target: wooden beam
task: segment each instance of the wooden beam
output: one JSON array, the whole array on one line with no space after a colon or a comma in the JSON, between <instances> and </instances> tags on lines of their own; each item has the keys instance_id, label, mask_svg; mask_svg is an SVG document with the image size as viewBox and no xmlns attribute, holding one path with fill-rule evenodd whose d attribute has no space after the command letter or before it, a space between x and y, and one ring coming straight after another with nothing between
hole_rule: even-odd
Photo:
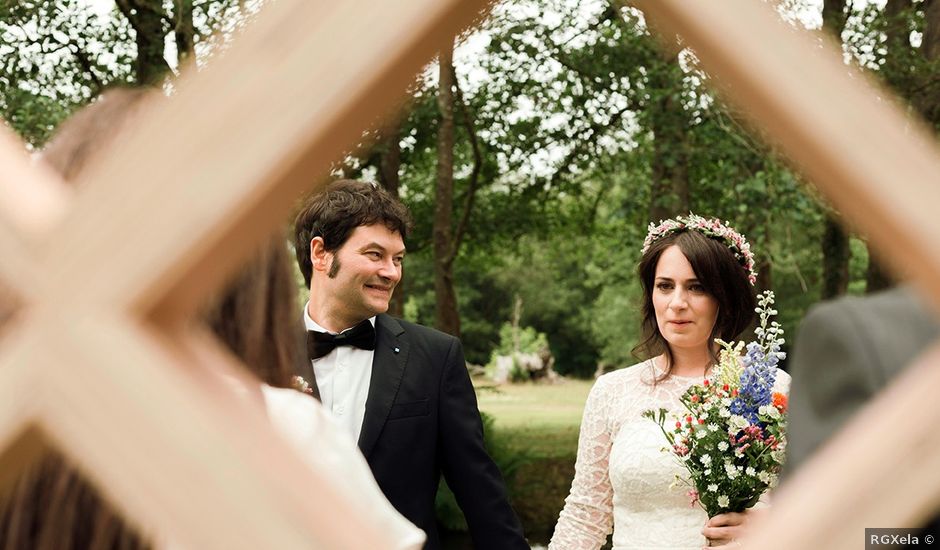
<instances>
[{"instance_id":1,"label":"wooden beam","mask_svg":"<svg viewBox=\"0 0 940 550\"><path fill-rule=\"evenodd\" d=\"M472 19L487 3L479 0L418 0L402 2L280 0L270 4L230 49L202 70L184 75L172 100L159 98L142 107L138 130L87 170L84 192L66 224L69 230L48 249L46 259L68 267L56 286L68 294L71 279L98 279L83 290L86 299L131 305L132 309L165 318L182 316L204 301L204 297L282 221L302 191L321 181L331 165L360 138L362 131L387 116L417 72L453 33ZM101 266L91 259L107 255L109 268L120 276L98 277Z\"/></svg>"},{"instance_id":2,"label":"wooden beam","mask_svg":"<svg viewBox=\"0 0 940 550\"><path fill-rule=\"evenodd\" d=\"M0 218L7 219L8 223L20 229L24 239L31 240L45 235L64 215L70 202L72 193L52 171L30 158L21 140L3 125L0 125L0 165L3 169L0 173Z\"/></svg>"},{"instance_id":3,"label":"wooden beam","mask_svg":"<svg viewBox=\"0 0 940 550\"><path fill-rule=\"evenodd\" d=\"M29 236L22 231L22 227L15 226L19 221L9 218L0 218L0 276L0 321L23 303L42 299L39 292L43 288L48 288L49 272L38 265L36 259L36 249L28 242Z\"/></svg>"},{"instance_id":4,"label":"wooden beam","mask_svg":"<svg viewBox=\"0 0 940 550\"><path fill-rule=\"evenodd\" d=\"M66 351L70 361L59 361L48 374L38 423L54 443L136 522L153 527L161 539L189 548L382 548L383 534L361 512L360 505L339 492L332 472L311 470L271 429L262 409L234 395L221 380L212 388L196 382L188 373L199 372L195 366L180 364L148 327L138 326L123 319L103 315L62 321L58 327L59 346L54 356ZM34 350L47 366L52 360L49 350Z\"/></svg>"},{"instance_id":5,"label":"wooden beam","mask_svg":"<svg viewBox=\"0 0 940 550\"><path fill-rule=\"evenodd\" d=\"M38 334L30 335L21 316L4 325L0 345L4 353L0 356L0 494L5 492L25 465L35 457L42 446L37 436L39 432L35 429L39 412L39 404L42 400L44 365L29 360L33 350L46 344Z\"/></svg>"},{"instance_id":6,"label":"wooden beam","mask_svg":"<svg viewBox=\"0 0 940 550\"><path fill-rule=\"evenodd\" d=\"M644 0L636 2L653 24L681 36L686 44L694 49L703 66L728 99L743 108L766 135L770 136L822 192L870 239L883 258L912 280L931 300L936 311L940 311L940 248L934 245L940 238L940 218L934 211L940 200L940 147L922 123L909 117L890 93L842 62L841 50L826 37L796 29L782 22L770 4L745 0L728 0L721 2L689 2L685 0Z\"/></svg>"}]
</instances>

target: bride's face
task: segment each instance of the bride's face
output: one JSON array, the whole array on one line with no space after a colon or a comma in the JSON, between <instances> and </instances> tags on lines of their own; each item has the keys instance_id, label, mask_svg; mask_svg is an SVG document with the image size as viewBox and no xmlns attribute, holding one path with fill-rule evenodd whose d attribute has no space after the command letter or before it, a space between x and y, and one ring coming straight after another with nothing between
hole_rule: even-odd
<instances>
[{"instance_id":1,"label":"bride's face","mask_svg":"<svg viewBox=\"0 0 940 550\"><path fill-rule=\"evenodd\" d=\"M672 348L706 348L711 344L710 337L717 318L718 310L717 300L707 292L698 280L691 265L678 246L673 245L663 251L656 266L652 300L660 333Z\"/></svg>"}]
</instances>

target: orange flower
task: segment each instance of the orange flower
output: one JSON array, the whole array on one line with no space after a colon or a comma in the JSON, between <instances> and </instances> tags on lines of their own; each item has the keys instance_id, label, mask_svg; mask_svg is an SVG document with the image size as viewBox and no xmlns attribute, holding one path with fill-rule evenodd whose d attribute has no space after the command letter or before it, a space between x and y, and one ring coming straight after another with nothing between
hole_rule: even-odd
<instances>
[{"instance_id":1,"label":"orange flower","mask_svg":"<svg viewBox=\"0 0 940 550\"><path fill-rule=\"evenodd\" d=\"M774 392L772 396L772 402L775 407L782 412L786 412L788 401L787 395L778 392Z\"/></svg>"}]
</instances>

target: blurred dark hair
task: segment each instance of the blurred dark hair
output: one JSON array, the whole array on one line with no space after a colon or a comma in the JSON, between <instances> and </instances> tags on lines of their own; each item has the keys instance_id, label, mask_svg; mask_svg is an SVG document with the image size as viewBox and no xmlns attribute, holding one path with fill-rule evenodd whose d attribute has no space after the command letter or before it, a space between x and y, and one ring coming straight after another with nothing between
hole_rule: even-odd
<instances>
[{"instance_id":1,"label":"blurred dark hair","mask_svg":"<svg viewBox=\"0 0 940 550\"><path fill-rule=\"evenodd\" d=\"M77 470L58 454L49 453L26 467L0 501L0 550L34 549L39 550L142 550L150 548L151 544L131 525L100 497L98 491L78 474Z\"/></svg>"},{"instance_id":2,"label":"blurred dark hair","mask_svg":"<svg viewBox=\"0 0 940 550\"><path fill-rule=\"evenodd\" d=\"M398 232L404 240L412 226L411 218L406 207L388 192L374 183L351 180L337 180L327 185L324 190L311 196L296 217L294 226L295 240L295 252L299 268L309 289L313 266L310 257L310 241L316 237L322 237L326 251L335 251L341 247L357 227L382 223L391 231Z\"/></svg>"},{"instance_id":3,"label":"blurred dark hair","mask_svg":"<svg viewBox=\"0 0 940 550\"><path fill-rule=\"evenodd\" d=\"M292 270L286 236L279 231L235 276L207 309L205 317L212 330L231 351L248 366L250 371L267 384L277 387L291 388L291 378L306 361L303 337L304 333L299 311L300 307L297 297L297 284Z\"/></svg>"},{"instance_id":4,"label":"blurred dark hair","mask_svg":"<svg viewBox=\"0 0 940 550\"><path fill-rule=\"evenodd\" d=\"M688 260L701 285L718 302L718 313L709 341L719 338L729 342L738 338L751 324L755 316L756 294L748 279L748 273L726 245L695 230L681 229L652 243L641 259L637 271L642 283L643 293L641 342L631 351L639 360L646 360L664 353L666 358L666 370L660 380L669 375L673 365L673 357L668 343L660 333L652 300L655 284L656 269L662 253L675 244ZM713 361L717 362L715 351L710 347Z\"/></svg>"}]
</instances>

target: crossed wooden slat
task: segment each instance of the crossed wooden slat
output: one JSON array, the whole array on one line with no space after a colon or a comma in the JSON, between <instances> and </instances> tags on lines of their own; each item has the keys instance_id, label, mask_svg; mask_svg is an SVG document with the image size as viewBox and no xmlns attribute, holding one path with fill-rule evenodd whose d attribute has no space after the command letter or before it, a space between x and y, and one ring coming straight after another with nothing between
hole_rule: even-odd
<instances>
[{"instance_id":1,"label":"crossed wooden slat","mask_svg":"<svg viewBox=\"0 0 940 550\"><path fill-rule=\"evenodd\" d=\"M413 0L402 2L281 0L271 3L236 43L206 70L186 73L171 101L156 96L142 110L134 133L91 164L74 199L52 175L32 168L6 135L0 141L0 284L20 305L0 340L0 467L5 482L48 440L75 461L130 518L163 537L192 548L381 548L382 534L364 518L358 503L344 500L329 472L310 472L270 429L259 407L246 406L206 374L210 367L244 379L242 372L205 333L186 325L193 312L283 219L294 199L318 180L345 149L395 104L408 82L439 47L483 8L485 1Z\"/></svg>"},{"instance_id":2,"label":"crossed wooden slat","mask_svg":"<svg viewBox=\"0 0 940 550\"><path fill-rule=\"evenodd\" d=\"M695 50L707 71L719 80L729 98L746 108L760 127L793 159L841 211L872 240L879 252L923 291L940 312L940 231L940 149L932 136L920 123L908 119L889 93L844 66L839 48L826 41L822 48L781 22L768 3L739 0L716 2L691 2L680 0L643 0L637 2L654 23L682 36ZM864 528L918 526L940 507L940 445L935 428L940 420L936 388L940 386L940 343L927 352L878 399L865 410L814 460L779 492L770 520L747 547L761 550L807 548L850 549L864 546Z\"/></svg>"},{"instance_id":3,"label":"crossed wooden slat","mask_svg":"<svg viewBox=\"0 0 940 550\"><path fill-rule=\"evenodd\" d=\"M0 232L0 281L25 304L5 333L0 358L0 442L7 448L0 470L6 472L29 455L39 431L79 462L132 517L194 547L299 547L312 542L329 547L372 547L378 535L341 512L349 506L329 491L330 481L305 473L291 453L266 430L259 413L235 405L227 392L207 386L201 368L235 369L203 336L181 330L181 322L284 214L292 197L393 101L406 80L440 42L479 8L474 2L333 3L278 0L212 69L184 78L177 96L146 111L133 138L119 145L90 175L72 207L47 176L36 175L1 143ZM651 20L679 32L696 51L709 72L730 85L729 96L739 102L897 267L901 267L940 306L940 252L928 246L940 233L940 220L930 214L938 199L938 155L933 140L858 75L848 76L835 48L816 48L778 22L765 4L740 0L712 3L658 0L639 2ZM921 368L898 381L892 392L863 414L807 471L781 492L772 521L754 542L754 548L858 547L861 526L899 525L922 518L939 493L940 477L929 466L937 463L940 447L924 435L940 414L924 390L940 379L940 351L925 355ZM65 223L57 223L59 210L69 208ZM902 469L891 467L913 449Z\"/></svg>"}]
</instances>

